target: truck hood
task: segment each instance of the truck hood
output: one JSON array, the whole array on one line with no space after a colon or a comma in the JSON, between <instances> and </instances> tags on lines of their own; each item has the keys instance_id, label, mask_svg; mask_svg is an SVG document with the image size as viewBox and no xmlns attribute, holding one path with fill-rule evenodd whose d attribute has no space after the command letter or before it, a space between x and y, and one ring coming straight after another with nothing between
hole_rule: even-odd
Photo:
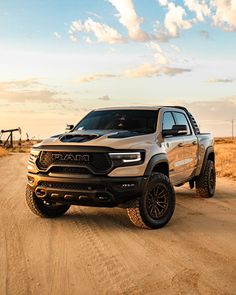
<instances>
[{"instance_id":1,"label":"truck hood","mask_svg":"<svg viewBox=\"0 0 236 295\"><path fill-rule=\"evenodd\" d=\"M56 135L44 140L34 147L58 146L72 146L99 146L108 147L116 149L144 148L142 147L144 146L155 143L156 133L148 134L139 133L139 132L128 131L100 130L92 130L86 131L80 130L77 131Z\"/></svg>"}]
</instances>

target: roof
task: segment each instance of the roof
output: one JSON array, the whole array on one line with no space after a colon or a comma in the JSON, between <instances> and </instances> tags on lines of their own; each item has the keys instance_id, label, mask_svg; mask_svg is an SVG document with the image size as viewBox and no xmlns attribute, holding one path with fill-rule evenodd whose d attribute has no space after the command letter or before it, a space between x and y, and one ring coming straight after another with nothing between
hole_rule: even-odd
<instances>
[{"instance_id":1,"label":"roof","mask_svg":"<svg viewBox=\"0 0 236 295\"><path fill-rule=\"evenodd\" d=\"M111 107L101 108L95 109L95 111L99 111L112 110L157 110L163 107L164 106L123 106L119 107Z\"/></svg>"}]
</instances>

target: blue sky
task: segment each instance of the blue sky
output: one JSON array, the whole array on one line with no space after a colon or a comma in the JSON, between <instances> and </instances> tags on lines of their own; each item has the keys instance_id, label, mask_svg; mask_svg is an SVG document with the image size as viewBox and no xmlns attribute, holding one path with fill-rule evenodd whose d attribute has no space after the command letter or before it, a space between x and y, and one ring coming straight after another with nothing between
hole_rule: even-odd
<instances>
[{"instance_id":1,"label":"blue sky","mask_svg":"<svg viewBox=\"0 0 236 295\"><path fill-rule=\"evenodd\" d=\"M67 122L74 123L91 109L104 106L125 105L142 105L183 104L190 108L201 124L203 130L208 130L217 135L230 135L229 120L236 117L236 0L218 0L206 1L190 0L178 1L158 0L123 0L73 1L69 0L47 1L24 1L0 1L0 12L0 129L21 126L25 132L29 132L33 136L43 137L61 131Z\"/></svg>"}]
</instances>

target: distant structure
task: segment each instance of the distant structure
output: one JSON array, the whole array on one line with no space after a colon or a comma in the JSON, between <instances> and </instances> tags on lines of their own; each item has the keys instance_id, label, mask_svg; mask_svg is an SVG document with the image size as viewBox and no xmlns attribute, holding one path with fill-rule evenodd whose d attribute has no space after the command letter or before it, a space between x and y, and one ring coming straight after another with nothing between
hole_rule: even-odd
<instances>
[{"instance_id":1,"label":"distant structure","mask_svg":"<svg viewBox=\"0 0 236 295\"><path fill-rule=\"evenodd\" d=\"M234 120L233 118L231 122L232 124L232 138L234 141Z\"/></svg>"},{"instance_id":2,"label":"distant structure","mask_svg":"<svg viewBox=\"0 0 236 295\"><path fill-rule=\"evenodd\" d=\"M1 130L0 135L0 145L1 143L4 147L9 148L13 148L13 133L15 132L19 132L20 136L19 143L21 146L21 128L19 127L15 129ZM3 141L2 139L1 141L1 138L3 134L8 134L8 135L7 139Z\"/></svg>"}]
</instances>

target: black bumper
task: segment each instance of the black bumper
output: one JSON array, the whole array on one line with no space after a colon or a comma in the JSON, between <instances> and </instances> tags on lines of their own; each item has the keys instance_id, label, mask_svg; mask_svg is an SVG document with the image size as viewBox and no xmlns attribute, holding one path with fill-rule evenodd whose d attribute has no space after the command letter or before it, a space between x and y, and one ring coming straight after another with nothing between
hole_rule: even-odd
<instances>
[{"instance_id":1,"label":"black bumper","mask_svg":"<svg viewBox=\"0 0 236 295\"><path fill-rule=\"evenodd\" d=\"M28 173L28 184L35 193L37 197L41 198L48 202L67 203L65 204L104 207L114 207L133 199L141 195L145 189L148 178L146 177L85 177L81 178L65 177L53 177L43 174L38 174Z\"/></svg>"}]
</instances>

